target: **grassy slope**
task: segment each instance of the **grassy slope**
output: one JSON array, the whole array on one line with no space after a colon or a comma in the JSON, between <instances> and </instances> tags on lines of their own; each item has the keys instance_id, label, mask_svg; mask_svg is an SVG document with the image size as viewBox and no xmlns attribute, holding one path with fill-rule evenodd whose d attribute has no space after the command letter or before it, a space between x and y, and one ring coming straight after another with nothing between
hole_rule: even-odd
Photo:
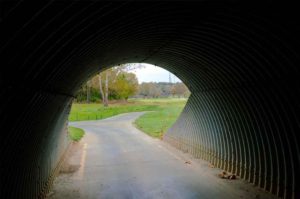
<instances>
[{"instance_id":1,"label":"grassy slope","mask_svg":"<svg viewBox=\"0 0 300 199\"><path fill-rule=\"evenodd\" d=\"M68 127L69 132L69 136L71 140L75 141L79 141L84 135L84 131L82 129L73 127L71 126Z\"/></svg>"},{"instance_id":2,"label":"grassy slope","mask_svg":"<svg viewBox=\"0 0 300 199\"><path fill-rule=\"evenodd\" d=\"M160 137L174 124L185 105L187 101L183 100L170 100L168 101L158 101L159 105L159 110L152 112L147 113L137 119L135 122L136 127L153 137Z\"/></svg>"}]
</instances>

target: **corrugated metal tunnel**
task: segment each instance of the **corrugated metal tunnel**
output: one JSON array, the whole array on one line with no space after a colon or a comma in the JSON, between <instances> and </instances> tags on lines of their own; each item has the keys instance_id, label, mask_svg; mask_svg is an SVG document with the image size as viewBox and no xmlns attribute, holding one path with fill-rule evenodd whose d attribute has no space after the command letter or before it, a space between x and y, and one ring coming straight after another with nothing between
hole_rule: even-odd
<instances>
[{"instance_id":1,"label":"corrugated metal tunnel","mask_svg":"<svg viewBox=\"0 0 300 199\"><path fill-rule=\"evenodd\" d=\"M65 127L73 96L82 83L99 70L120 64L134 62L145 62L161 66L178 76L189 88L192 93L184 110L177 122L165 135L164 140L171 143L182 150L209 161L218 167L235 173L245 180L283 198L299 198L299 170L300 166L299 147L300 118L299 27L300 17L296 7L269 3L264 5L237 5L233 3L210 3L206 1L196 3L164 2L139 3L135 2L102 3L90 2L54 2L29 4L17 2L1 2L1 43L0 47L1 61L0 86L1 162L1 198L42 198L61 159L68 145Z\"/></svg>"}]
</instances>

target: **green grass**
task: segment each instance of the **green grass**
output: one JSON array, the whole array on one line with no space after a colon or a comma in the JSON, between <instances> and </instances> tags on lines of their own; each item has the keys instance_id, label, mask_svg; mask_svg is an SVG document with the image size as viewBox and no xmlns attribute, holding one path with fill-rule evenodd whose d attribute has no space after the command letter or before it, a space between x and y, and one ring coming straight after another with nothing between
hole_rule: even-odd
<instances>
[{"instance_id":1,"label":"green grass","mask_svg":"<svg viewBox=\"0 0 300 199\"><path fill-rule=\"evenodd\" d=\"M161 137L163 133L165 133L169 127L171 127L178 117L186 103L186 99L170 98L166 99L132 99L127 102L129 103L122 103L110 104L109 107L105 107L101 104L73 104L69 118L70 122L71 121L96 120L108 118L118 114L131 112L152 111L145 114L139 118L135 122L135 126L146 133L153 137Z\"/></svg>"},{"instance_id":2,"label":"green grass","mask_svg":"<svg viewBox=\"0 0 300 199\"><path fill-rule=\"evenodd\" d=\"M73 104L69 118L69 121L75 121L92 120L96 120L103 119L117 115L123 113L133 112L150 111L154 111L158 109L158 105L152 104L139 103L133 102L131 102L127 104L114 104L110 105L107 107L105 107L101 104Z\"/></svg>"},{"instance_id":3,"label":"green grass","mask_svg":"<svg viewBox=\"0 0 300 199\"><path fill-rule=\"evenodd\" d=\"M84 130L80 129L81 128L77 128L70 126L68 127L69 135L70 139L74 141L78 141L83 137L85 133Z\"/></svg>"},{"instance_id":4,"label":"green grass","mask_svg":"<svg viewBox=\"0 0 300 199\"><path fill-rule=\"evenodd\" d=\"M154 112L150 112L145 114L138 118L135 122L136 127L151 136L160 138L176 121L187 101L183 100L171 100L169 101L157 101L160 105L158 110Z\"/></svg>"}]
</instances>

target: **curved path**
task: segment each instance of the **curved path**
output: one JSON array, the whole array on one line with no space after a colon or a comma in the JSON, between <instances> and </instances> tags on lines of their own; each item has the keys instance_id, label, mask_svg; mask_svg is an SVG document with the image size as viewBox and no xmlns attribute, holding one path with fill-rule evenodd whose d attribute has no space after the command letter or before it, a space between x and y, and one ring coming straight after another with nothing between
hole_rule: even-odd
<instances>
[{"instance_id":1,"label":"curved path","mask_svg":"<svg viewBox=\"0 0 300 199\"><path fill-rule=\"evenodd\" d=\"M129 113L116 116L108 119L97 121L73 122L70 125L84 129L86 133L76 150L72 153L68 161L75 169L78 164L78 169L71 173L62 174L56 178L52 193L48 198L122 198L135 199L151 198L155 199L162 198L178 199L185 198L198 198L205 199L228 198L273 198L273 196L259 190L241 180L229 180L221 179L216 175L221 172L219 169L209 167L207 163L198 159L194 159L188 155L176 150L160 140L152 138L133 127L132 122L144 113Z\"/></svg>"}]
</instances>

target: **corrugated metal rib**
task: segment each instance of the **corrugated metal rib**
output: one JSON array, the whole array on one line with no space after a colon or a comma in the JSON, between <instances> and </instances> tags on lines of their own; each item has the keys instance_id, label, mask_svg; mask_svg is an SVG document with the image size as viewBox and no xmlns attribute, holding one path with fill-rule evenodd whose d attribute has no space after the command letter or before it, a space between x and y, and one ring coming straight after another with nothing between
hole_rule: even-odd
<instances>
[{"instance_id":1,"label":"corrugated metal rib","mask_svg":"<svg viewBox=\"0 0 300 199\"><path fill-rule=\"evenodd\" d=\"M285 107L282 103L286 97L285 90L281 88L276 87L274 88L245 88L237 90L235 89L223 91L222 90L193 93L188 102L180 118L177 122L168 132L165 136L165 140L172 143L180 149L189 151L197 157L200 157L208 161L221 168L234 173L246 180L257 185L266 190L285 198L292 198L295 193L295 179L296 173L295 162L296 152L294 146L288 136L291 127L296 127L296 123L292 124L291 113L293 109ZM187 117L187 115L193 115L193 117Z\"/></svg>"}]
</instances>

